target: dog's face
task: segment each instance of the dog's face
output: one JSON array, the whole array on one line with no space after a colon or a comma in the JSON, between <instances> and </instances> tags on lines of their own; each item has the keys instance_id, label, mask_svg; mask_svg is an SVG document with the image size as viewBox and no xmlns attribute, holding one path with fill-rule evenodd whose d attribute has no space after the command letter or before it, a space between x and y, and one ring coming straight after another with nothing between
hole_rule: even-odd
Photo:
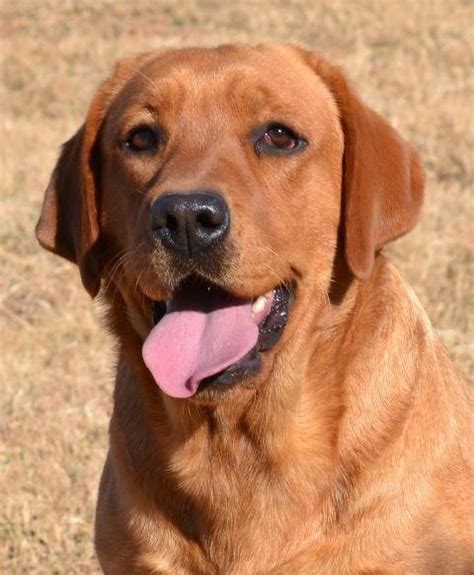
<instances>
[{"instance_id":1,"label":"dog's face","mask_svg":"<svg viewBox=\"0 0 474 575\"><path fill-rule=\"evenodd\" d=\"M134 256L126 260L127 275L152 299L168 299L178 284L189 274L196 274L242 298L255 298L300 275L328 276L334 254L339 218L343 140L336 104L327 87L309 68L276 50L258 51L246 48L224 48L216 51L185 51L156 57L131 78L111 106L105 120L100 146L102 195L103 233L114 240L118 249L133 250ZM177 212L188 207L172 204L196 195L202 206L195 206L198 229L187 230L189 242L158 219L178 217ZM176 196L160 210L160 198ZM226 221L204 222L206 214Z\"/></svg>"},{"instance_id":2,"label":"dog's face","mask_svg":"<svg viewBox=\"0 0 474 575\"><path fill-rule=\"evenodd\" d=\"M281 347L290 348L328 294L337 250L343 240L348 265L356 277L369 277L375 252L386 242L406 232L415 221L421 201L421 174L415 155L381 119L362 105L338 72L319 59L291 47L269 46L254 48L238 46L207 50L186 50L142 57L122 63L94 99L85 125L66 146L48 190L37 234L43 246L78 263L86 289L94 296L103 278L106 289L118 290L127 306L132 326L145 341L143 356L147 366L164 392L176 397L215 395L238 384L250 387L265 380Z\"/></svg>"}]
</instances>

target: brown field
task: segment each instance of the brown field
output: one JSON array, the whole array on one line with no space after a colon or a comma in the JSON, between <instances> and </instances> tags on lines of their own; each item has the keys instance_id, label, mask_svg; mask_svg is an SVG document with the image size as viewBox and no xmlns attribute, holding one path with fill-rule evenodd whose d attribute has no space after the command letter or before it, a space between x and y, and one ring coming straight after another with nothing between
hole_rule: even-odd
<instances>
[{"instance_id":1,"label":"brown field","mask_svg":"<svg viewBox=\"0 0 474 575\"><path fill-rule=\"evenodd\" d=\"M407 1L334 0L204 1L192 3L170 1L3 0L1 56L2 164L0 272L1 349L0 466L0 573L69 574L98 572L91 541L96 490L105 453L113 383L113 344L101 326L101 306L90 303L73 266L38 249L33 234L43 192L61 144L80 125L93 92L118 57L155 48L232 42L293 41L319 50L343 66L368 102L391 121L421 152L427 172L427 194L423 219L413 233L389 249L410 280L461 371L473 381L472 315L473 127L473 4L468 1L435 0Z\"/></svg>"}]
</instances>

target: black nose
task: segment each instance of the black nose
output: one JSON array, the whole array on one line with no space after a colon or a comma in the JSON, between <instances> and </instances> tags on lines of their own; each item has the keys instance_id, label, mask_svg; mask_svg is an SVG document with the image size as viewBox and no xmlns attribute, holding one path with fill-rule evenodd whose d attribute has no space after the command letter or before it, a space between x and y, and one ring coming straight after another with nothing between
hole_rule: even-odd
<instances>
[{"instance_id":1,"label":"black nose","mask_svg":"<svg viewBox=\"0 0 474 575\"><path fill-rule=\"evenodd\" d=\"M160 240L164 247L182 257L194 258L215 247L225 238L229 228L229 210L225 201L220 195L205 190L193 193L167 193L155 200L151 207L151 228L152 236Z\"/></svg>"}]
</instances>

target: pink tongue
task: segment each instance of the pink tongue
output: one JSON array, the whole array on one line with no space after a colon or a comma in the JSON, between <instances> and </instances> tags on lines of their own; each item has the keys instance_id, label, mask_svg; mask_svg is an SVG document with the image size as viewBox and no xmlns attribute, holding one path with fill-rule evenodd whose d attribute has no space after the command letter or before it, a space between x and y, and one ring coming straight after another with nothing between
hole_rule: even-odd
<instances>
[{"instance_id":1,"label":"pink tongue","mask_svg":"<svg viewBox=\"0 0 474 575\"><path fill-rule=\"evenodd\" d=\"M251 310L251 303L234 299L215 290L199 289L194 288L184 288L174 300L170 310L152 330L144 343L142 352L144 361L157 383L164 392L172 397L181 398L192 396L197 390L199 384L203 379L219 372L241 359L255 346L258 338L258 327Z\"/></svg>"}]
</instances>

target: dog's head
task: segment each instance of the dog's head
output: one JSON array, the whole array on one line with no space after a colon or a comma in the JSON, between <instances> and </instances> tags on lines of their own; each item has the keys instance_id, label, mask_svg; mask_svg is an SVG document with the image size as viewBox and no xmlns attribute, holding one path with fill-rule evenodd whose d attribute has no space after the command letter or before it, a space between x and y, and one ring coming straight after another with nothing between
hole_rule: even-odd
<instances>
[{"instance_id":1,"label":"dog's head","mask_svg":"<svg viewBox=\"0 0 474 575\"><path fill-rule=\"evenodd\" d=\"M327 297L337 255L342 252L353 278L369 279L376 254L383 245L407 232L416 223L422 199L422 171L416 154L381 118L362 103L339 71L322 59L294 47L267 45L258 47L226 46L215 49L191 49L144 55L121 63L95 96L83 127L65 145L46 194L36 234L42 246L78 264L85 288L95 297L103 281L105 293L113 286L127 306L131 324L145 342L143 357L158 384L171 396L182 397L213 392L239 382L251 387L273 368L276 349L292 339Z\"/></svg>"}]
</instances>

